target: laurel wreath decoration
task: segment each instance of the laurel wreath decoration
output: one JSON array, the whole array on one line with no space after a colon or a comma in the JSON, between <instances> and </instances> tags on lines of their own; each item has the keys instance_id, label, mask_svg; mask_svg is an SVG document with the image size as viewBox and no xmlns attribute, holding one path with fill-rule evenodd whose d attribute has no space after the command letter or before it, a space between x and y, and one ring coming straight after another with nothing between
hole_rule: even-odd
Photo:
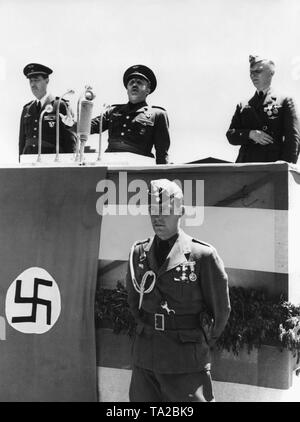
<instances>
[{"instance_id":1,"label":"laurel wreath decoration","mask_svg":"<svg viewBox=\"0 0 300 422\"><path fill-rule=\"evenodd\" d=\"M282 296L275 298L270 298L266 291L262 289L235 287L230 287L231 313L227 324L215 346L220 350L225 349L237 355L242 348L246 347L249 353L254 347L258 348L263 344L278 346L281 350L285 348L291 351L294 357L297 357L297 364L300 360L300 307L285 301ZM96 327L111 327L115 333L126 333L130 336L134 335L136 325L127 302L127 291L122 282L118 281L115 289L105 289L98 287L96 292L95 309L95 319Z\"/></svg>"},{"instance_id":2,"label":"laurel wreath decoration","mask_svg":"<svg viewBox=\"0 0 300 422\"><path fill-rule=\"evenodd\" d=\"M95 302L95 324L97 328L103 328L105 327L112 328L114 333L126 333L131 336L134 334L136 324L134 318L131 313L127 301L128 293L122 282L118 281L115 289L109 289L97 288Z\"/></svg>"}]
</instances>

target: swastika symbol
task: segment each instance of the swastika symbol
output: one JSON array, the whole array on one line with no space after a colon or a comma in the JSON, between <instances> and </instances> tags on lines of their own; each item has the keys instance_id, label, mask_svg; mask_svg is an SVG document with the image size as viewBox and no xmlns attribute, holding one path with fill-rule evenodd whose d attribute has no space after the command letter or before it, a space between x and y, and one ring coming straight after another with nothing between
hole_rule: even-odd
<instances>
[{"instance_id":1,"label":"swastika symbol","mask_svg":"<svg viewBox=\"0 0 300 422\"><path fill-rule=\"evenodd\" d=\"M39 286L52 287L53 283L52 281L42 279L38 278L34 278L34 282L33 297L21 297L22 283L21 279L16 280L15 299L15 303L22 304L32 304L32 311L31 315L27 316L20 316L12 317L12 323L36 322L37 310L38 305L42 305L46 307L46 319L47 325L51 325L51 301L39 298L38 294Z\"/></svg>"}]
</instances>

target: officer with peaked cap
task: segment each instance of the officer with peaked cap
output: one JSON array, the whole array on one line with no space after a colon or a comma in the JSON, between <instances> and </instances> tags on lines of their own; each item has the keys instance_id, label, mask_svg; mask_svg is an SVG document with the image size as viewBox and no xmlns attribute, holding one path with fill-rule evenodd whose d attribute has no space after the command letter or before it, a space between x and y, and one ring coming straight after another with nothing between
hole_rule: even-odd
<instances>
[{"instance_id":1,"label":"officer with peaked cap","mask_svg":"<svg viewBox=\"0 0 300 422\"><path fill-rule=\"evenodd\" d=\"M102 125L102 131L108 130L108 146L105 152L128 152L150 157L154 157L153 148L155 149L156 164L164 164L168 163L168 152L170 144L169 127L168 117L166 110L161 107L148 105L146 101L147 96L155 90L157 85L157 80L152 70L146 66L142 65L135 65L128 68L123 75L123 82L128 94L128 104L123 104L113 105L103 114ZM100 116L92 119L91 126L91 133L99 133L100 120Z\"/></svg>"},{"instance_id":2,"label":"officer with peaked cap","mask_svg":"<svg viewBox=\"0 0 300 422\"><path fill-rule=\"evenodd\" d=\"M56 111L59 97L55 97L47 92L49 80L49 76L53 71L48 67L44 65L36 63L29 63L23 70L24 75L28 78L31 90L35 98L24 106L21 117L19 139L19 154L38 154L39 120L41 112L50 104L52 107L52 111L44 114L42 125L42 153L47 153L51 154L56 152ZM76 142L76 134L72 127L74 123L73 118L73 113L67 101L62 99L60 106L60 115L59 119L60 131L60 139L59 143L60 147L60 152L65 153L69 153L73 152Z\"/></svg>"},{"instance_id":3,"label":"officer with peaked cap","mask_svg":"<svg viewBox=\"0 0 300 422\"><path fill-rule=\"evenodd\" d=\"M129 395L131 401L151 402L214 401L210 372L211 361L210 348L221 334L227 322L230 311L230 305L227 276L222 261L213 247L190 236L180 229L180 218L184 213L183 192L177 184L167 179L151 180L149 191L149 212L155 236L149 239L135 242L131 248L126 283L128 294L128 303L137 323L136 334L133 343L133 368Z\"/></svg>"},{"instance_id":4,"label":"officer with peaked cap","mask_svg":"<svg viewBox=\"0 0 300 422\"><path fill-rule=\"evenodd\" d=\"M240 145L240 149L236 162L274 162L280 160L292 163L296 163L298 158L300 143L299 121L293 98L274 92L271 86L272 79L275 72L275 66L273 61L257 56L249 56L250 68L250 77L252 82L256 89L254 96L249 100L243 101L237 105L236 110L226 135L230 144L235 145Z\"/></svg>"}]
</instances>

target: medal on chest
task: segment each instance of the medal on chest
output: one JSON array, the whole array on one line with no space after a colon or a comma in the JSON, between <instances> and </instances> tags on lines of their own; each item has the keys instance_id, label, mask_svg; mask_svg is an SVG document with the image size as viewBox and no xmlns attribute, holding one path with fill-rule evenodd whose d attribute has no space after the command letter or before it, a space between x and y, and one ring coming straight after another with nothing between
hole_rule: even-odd
<instances>
[{"instance_id":1,"label":"medal on chest","mask_svg":"<svg viewBox=\"0 0 300 422\"><path fill-rule=\"evenodd\" d=\"M197 276L195 272L195 268L196 262L194 261L185 261L187 262L183 263L176 267L175 272L176 270L176 275L174 278L174 282L179 282L188 283L197 281Z\"/></svg>"},{"instance_id":2,"label":"medal on chest","mask_svg":"<svg viewBox=\"0 0 300 422\"><path fill-rule=\"evenodd\" d=\"M278 113L278 107L276 103L271 103L264 106L264 112L271 118L275 118L275 117Z\"/></svg>"}]
</instances>

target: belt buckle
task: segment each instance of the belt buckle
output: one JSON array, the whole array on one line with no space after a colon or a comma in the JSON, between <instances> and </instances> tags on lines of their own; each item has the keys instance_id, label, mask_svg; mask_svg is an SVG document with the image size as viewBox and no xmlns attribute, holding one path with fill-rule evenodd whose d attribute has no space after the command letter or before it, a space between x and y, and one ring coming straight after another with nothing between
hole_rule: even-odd
<instances>
[{"instance_id":1,"label":"belt buckle","mask_svg":"<svg viewBox=\"0 0 300 422\"><path fill-rule=\"evenodd\" d=\"M166 330L165 329L165 325L164 314L160 314L156 313L154 315L154 326L155 330L162 331Z\"/></svg>"}]
</instances>

